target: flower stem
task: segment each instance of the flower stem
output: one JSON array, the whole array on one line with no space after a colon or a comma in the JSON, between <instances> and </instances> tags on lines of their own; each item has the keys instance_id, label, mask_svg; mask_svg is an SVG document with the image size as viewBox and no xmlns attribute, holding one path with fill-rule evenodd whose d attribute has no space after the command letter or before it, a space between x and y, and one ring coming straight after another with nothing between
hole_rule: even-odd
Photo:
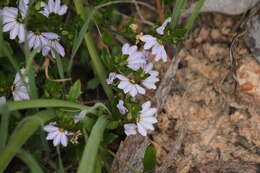
<instances>
[{"instance_id":1,"label":"flower stem","mask_svg":"<svg viewBox=\"0 0 260 173\"><path fill-rule=\"evenodd\" d=\"M92 62L92 64L94 71L99 79L102 86L108 98L111 100L113 96L112 90L109 87L106 82L106 79L107 73L104 66L101 61L99 57L96 49L95 44L92 37L90 32L86 32L84 37L86 45L90 55ZM82 1L83 0L74 0L74 4L76 8L77 13L81 16L83 20L86 20L86 15L85 10L86 12L87 8L84 8Z\"/></svg>"}]
</instances>

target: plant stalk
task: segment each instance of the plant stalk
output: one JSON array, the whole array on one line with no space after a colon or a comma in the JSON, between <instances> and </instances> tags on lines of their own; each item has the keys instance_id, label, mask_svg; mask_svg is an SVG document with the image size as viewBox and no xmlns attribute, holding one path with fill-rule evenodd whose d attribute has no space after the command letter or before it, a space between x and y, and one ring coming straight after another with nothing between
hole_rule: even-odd
<instances>
[{"instance_id":1,"label":"plant stalk","mask_svg":"<svg viewBox=\"0 0 260 173\"><path fill-rule=\"evenodd\" d=\"M106 82L107 73L104 66L101 61L98 55L96 47L90 32L87 31L85 34L84 38L85 40L86 46L88 50L92 61L92 65L95 73L100 81L101 84L107 96L111 101L113 96L112 90L109 87ZM86 15L85 11L88 9L84 7L83 4L82 0L74 0L74 4L76 8L77 13L80 15L83 20L86 20Z\"/></svg>"}]
</instances>

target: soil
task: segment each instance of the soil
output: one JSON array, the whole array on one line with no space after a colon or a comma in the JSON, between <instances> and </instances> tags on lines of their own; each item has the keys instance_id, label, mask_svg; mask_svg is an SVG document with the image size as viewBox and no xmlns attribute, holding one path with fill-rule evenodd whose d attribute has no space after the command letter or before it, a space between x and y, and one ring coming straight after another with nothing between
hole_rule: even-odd
<instances>
[{"instance_id":1,"label":"soil","mask_svg":"<svg viewBox=\"0 0 260 173\"><path fill-rule=\"evenodd\" d=\"M260 66L245 45L242 37L235 42L231 42L234 35L233 27L239 22L240 16L234 17L217 14L205 14L200 18L193 31L185 42L179 54L181 60L175 78L175 83L167 100L163 112L158 115L158 119L157 130L151 134L152 144L157 148L158 164L155 172L161 172L163 165L167 163L171 166L166 172L189 173L198 172L202 173L221 172L250 172L255 173L260 172L259 166L260 162ZM181 147L175 157L169 158L169 154L174 150L178 139L178 133L183 126L188 130L181 142ZM232 50L229 48L233 46Z\"/></svg>"}]
</instances>

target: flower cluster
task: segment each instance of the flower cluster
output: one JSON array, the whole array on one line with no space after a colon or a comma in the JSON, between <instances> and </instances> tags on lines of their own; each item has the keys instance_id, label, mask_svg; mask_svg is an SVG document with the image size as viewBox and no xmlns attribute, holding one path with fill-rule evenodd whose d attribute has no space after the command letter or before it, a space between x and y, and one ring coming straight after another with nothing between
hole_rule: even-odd
<instances>
[{"instance_id":1,"label":"flower cluster","mask_svg":"<svg viewBox=\"0 0 260 173\"><path fill-rule=\"evenodd\" d=\"M140 35L139 40L143 42L142 46L139 49L137 45L131 45L127 43L122 46L122 57L116 57L113 62L115 67L113 72L110 73L107 79L107 84L111 85L116 90L120 89L123 94L119 95L119 100L116 106L118 110L123 116L125 120L124 129L126 135L133 135L139 133L144 136L146 136L148 130L154 130L153 124L157 122L155 115L158 109L151 107L151 102L149 101L144 102L141 106L135 102L138 100L138 95L145 95L147 91L145 90L153 90L157 89L156 84L159 80L159 72L153 69L153 64L150 59L150 57L154 57L154 60L157 61L161 60L166 63L167 59L167 54L162 41L155 36L149 35ZM168 24L171 20L171 18L167 18L161 26L156 29L156 35L164 35L164 31Z\"/></svg>"},{"instance_id":2,"label":"flower cluster","mask_svg":"<svg viewBox=\"0 0 260 173\"><path fill-rule=\"evenodd\" d=\"M31 49L39 49L38 52L42 51L42 55L45 56L51 54L52 57L56 58L56 52L62 56L65 56L65 52L63 46L59 43L60 39L59 35L51 32L27 31L25 25L25 19L27 15L28 11L28 7L31 0L20 0L18 8L12 7L5 7L1 10L0 15L2 19L3 23L3 32L10 32L10 39L14 39L18 38L19 43L23 43L28 40L30 50ZM68 7L65 5L61 5L60 0L51 0L46 4L45 2L41 2L41 6L43 10L37 12L48 18L51 13L59 15L64 15L66 12Z\"/></svg>"}]
</instances>

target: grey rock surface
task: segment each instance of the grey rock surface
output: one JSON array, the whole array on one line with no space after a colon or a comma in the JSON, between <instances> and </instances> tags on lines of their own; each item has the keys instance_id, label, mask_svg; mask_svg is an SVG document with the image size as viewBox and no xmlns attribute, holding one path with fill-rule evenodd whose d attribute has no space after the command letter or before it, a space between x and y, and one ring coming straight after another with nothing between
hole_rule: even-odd
<instances>
[{"instance_id":1,"label":"grey rock surface","mask_svg":"<svg viewBox=\"0 0 260 173\"><path fill-rule=\"evenodd\" d=\"M258 15L253 17L250 22L250 28L248 32L245 36L245 42L247 46L251 51L252 53L260 64L260 16Z\"/></svg>"},{"instance_id":2,"label":"grey rock surface","mask_svg":"<svg viewBox=\"0 0 260 173\"><path fill-rule=\"evenodd\" d=\"M260 0L206 0L203 6L202 5L201 13L208 12L216 12L231 15L237 15L241 14L245 12L249 9L255 6ZM191 14L196 4L195 2L189 9L184 12L182 16L185 17Z\"/></svg>"}]
</instances>

